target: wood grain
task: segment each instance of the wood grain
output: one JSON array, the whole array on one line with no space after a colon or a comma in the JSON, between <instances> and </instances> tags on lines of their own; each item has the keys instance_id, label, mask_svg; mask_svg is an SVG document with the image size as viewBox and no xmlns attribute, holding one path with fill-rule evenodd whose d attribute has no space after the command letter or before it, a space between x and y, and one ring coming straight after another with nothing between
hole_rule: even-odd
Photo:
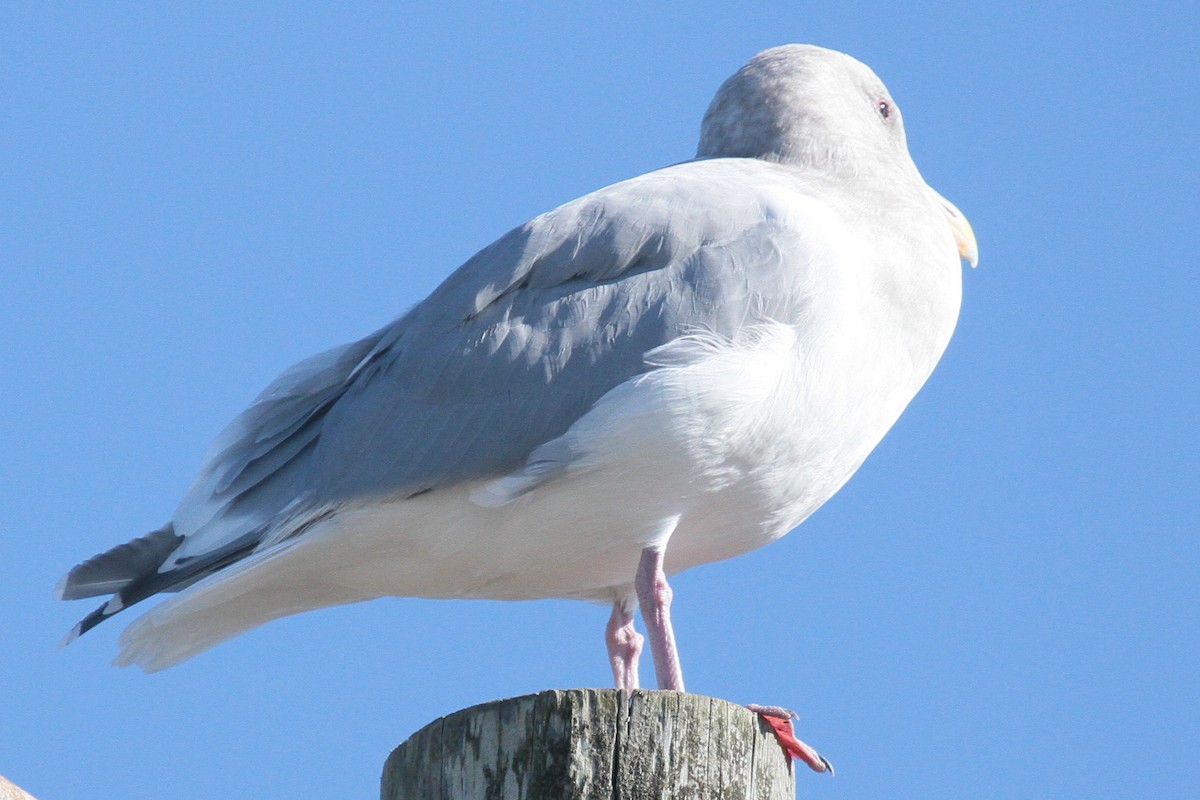
<instances>
[{"instance_id":1,"label":"wood grain","mask_svg":"<svg viewBox=\"0 0 1200 800\"><path fill-rule=\"evenodd\" d=\"M794 800L794 778L791 763L770 730L754 713L727 701L674 691L556 690L478 705L438 719L413 735L392 753L383 769L382 800L626 800L720 798L724 800Z\"/></svg>"}]
</instances>

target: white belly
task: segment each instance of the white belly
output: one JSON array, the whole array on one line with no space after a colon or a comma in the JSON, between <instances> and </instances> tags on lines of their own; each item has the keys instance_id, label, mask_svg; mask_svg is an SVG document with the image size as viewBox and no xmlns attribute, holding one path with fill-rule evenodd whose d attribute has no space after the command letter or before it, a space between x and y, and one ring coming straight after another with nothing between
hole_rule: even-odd
<instances>
[{"instance_id":1,"label":"white belly","mask_svg":"<svg viewBox=\"0 0 1200 800\"><path fill-rule=\"evenodd\" d=\"M641 549L665 542L668 573L744 553L783 535L823 504L855 471L910 400L926 376L912 374L911 365L884 352L882 364L865 351L853 354L851 370L833 380L822 372L835 362L845 372L848 347L859 348L858 335L840 344L799 342L789 326L770 322L734 343L696 337L657 355L663 367L614 389L545 452L537 467L497 481L443 489L405 500L342 510L321 527L305 533L307 554L322 561L325 579L365 595L523 599L549 597L608 599L629 590Z\"/></svg>"},{"instance_id":2,"label":"white belly","mask_svg":"<svg viewBox=\"0 0 1200 800\"><path fill-rule=\"evenodd\" d=\"M809 328L803 341L787 326L769 322L734 342L696 336L653 354L660 367L609 392L561 437L534 452L528 467L501 479L440 489L408 499L330 508L300 536L280 542L211 576L143 615L122 634L119 663L137 663L150 671L170 666L224 639L278 617L310 609L386 596L516 599L555 597L609 600L628 594L642 548L665 544L668 573L744 553L783 535L817 509L849 478L898 417L937 361L954 324L949 316L941 342L917 360L890 338L861 329L817 339Z\"/></svg>"}]
</instances>

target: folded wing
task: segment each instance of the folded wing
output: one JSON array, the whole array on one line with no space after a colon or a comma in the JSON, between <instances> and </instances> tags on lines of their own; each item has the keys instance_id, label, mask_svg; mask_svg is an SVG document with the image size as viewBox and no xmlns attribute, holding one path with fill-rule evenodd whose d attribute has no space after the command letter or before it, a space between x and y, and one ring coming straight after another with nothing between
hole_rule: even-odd
<instances>
[{"instance_id":1,"label":"folded wing","mask_svg":"<svg viewBox=\"0 0 1200 800\"><path fill-rule=\"evenodd\" d=\"M763 188L779 180L774 166L748 158L685 163L600 190L528 222L473 256L425 300L395 322L360 341L318 355L289 369L223 432L175 516L170 540L160 531L80 565L66 578L63 597L81 597L118 588L111 613L154 592L178 590L268 544L290 537L315 514L343 503L396 500L474 479L499 476L519 467L536 447L560 435L609 389L650 368L645 353L697 330L730 335L755 317L794 316L799 263L787 236L761 234L778 223L764 207Z\"/></svg>"}]
</instances>

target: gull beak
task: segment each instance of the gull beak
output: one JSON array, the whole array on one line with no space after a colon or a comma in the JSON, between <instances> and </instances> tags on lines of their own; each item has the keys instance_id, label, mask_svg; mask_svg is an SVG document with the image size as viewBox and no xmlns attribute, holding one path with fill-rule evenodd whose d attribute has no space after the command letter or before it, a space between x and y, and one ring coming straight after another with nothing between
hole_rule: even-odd
<instances>
[{"instance_id":1,"label":"gull beak","mask_svg":"<svg viewBox=\"0 0 1200 800\"><path fill-rule=\"evenodd\" d=\"M960 256L968 262L972 268L976 268L978 261L978 245L973 231L968 221L959 209L952 203L938 193L934 192L951 227L957 242Z\"/></svg>"}]
</instances>

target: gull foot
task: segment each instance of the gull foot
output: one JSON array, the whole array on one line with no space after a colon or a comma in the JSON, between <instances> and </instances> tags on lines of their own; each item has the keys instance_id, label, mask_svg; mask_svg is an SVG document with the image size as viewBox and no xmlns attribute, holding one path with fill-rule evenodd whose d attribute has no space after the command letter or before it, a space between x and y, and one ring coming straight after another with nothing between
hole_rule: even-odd
<instances>
[{"instance_id":1,"label":"gull foot","mask_svg":"<svg viewBox=\"0 0 1200 800\"><path fill-rule=\"evenodd\" d=\"M772 727L778 741L788 755L804 762L815 772L828 772L832 777L835 773L833 765L810 746L798 739L795 735L792 721L799 716L792 710L778 706L763 706L749 703L746 707L757 714Z\"/></svg>"}]
</instances>

